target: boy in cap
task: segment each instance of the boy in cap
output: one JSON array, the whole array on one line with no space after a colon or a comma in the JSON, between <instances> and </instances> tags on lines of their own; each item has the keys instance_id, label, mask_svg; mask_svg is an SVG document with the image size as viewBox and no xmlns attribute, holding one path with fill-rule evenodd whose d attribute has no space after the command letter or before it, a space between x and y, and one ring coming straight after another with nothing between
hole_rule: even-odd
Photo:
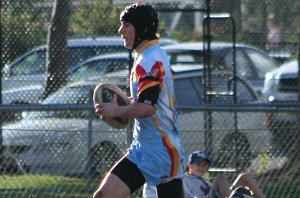
<instances>
[{"instance_id":1,"label":"boy in cap","mask_svg":"<svg viewBox=\"0 0 300 198\"><path fill-rule=\"evenodd\" d=\"M130 76L130 92L132 100L131 104L127 106L118 106L116 95L114 96L112 102L95 105L95 112L103 118L104 120L109 117L120 117L133 118L135 122L133 134L134 138L128 151L125 155L109 172L103 180L100 186L94 194L95 198L103 197L112 198L123 198L127 197L143 186L145 182L150 186L155 186L157 190L157 196L160 198L183 198L183 190L182 177L184 172L185 166L184 150L180 140L177 119L177 114L175 106L175 98L173 80L169 60L164 50L160 48L158 41L157 29L158 25L158 13L149 5L145 5L140 3L136 3L125 8L120 17L121 24L118 32L124 41L124 46L129 49L133 49L135 53L135 59Z\"/></svg>"},{"instance_id":2,"label":"boy in cap","mask_svg":"<svg viewBox=\"0 0 300 198\"><path fill-rule=\"evenodd\" d=\"M253 197L258 198L264 198L264 195L253 179L249 173L244 173L239 175L231 186L229 185L227 175L223 174L218 175L214 181L213 184L203 178L204 175L208 170L210 164L210 160L205 152L196 151L189 155L188 162L188 170L185 174L183 178L184 190L185 198L223 198L227 197L236 198L249 198Z\"/></svg>"}]
</instances>

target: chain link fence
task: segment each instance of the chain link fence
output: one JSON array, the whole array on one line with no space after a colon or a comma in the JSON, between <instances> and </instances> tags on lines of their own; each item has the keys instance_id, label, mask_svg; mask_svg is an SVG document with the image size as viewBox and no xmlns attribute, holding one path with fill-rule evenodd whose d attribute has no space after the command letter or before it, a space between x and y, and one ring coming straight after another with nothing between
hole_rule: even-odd
<instances>
[{"instance_id":1,"label":"chain link fence","mask_svg":"<svg viewBox=\"0 0 300 198\"><path fill-rule=\"evenodd\" d=\"M132 1L116 1L96 0L92 1L46 0L1 0L1 93L0 118L1 124L0 197L90 197L104 175L115 162L125 153L132 138L131 124L127 129L116 130L107 126L95 116L91 102L91 94L96 84L105 81L117 84L127 92L127 75L132 63L132 53L123 47L123 42L117 32L119 25L119 12ZM239 0L226 1L208 0L189 0L185 1L167 0L157 1L146 1L155 6L159 12L160 20L159 32L161 45L168 46L178 43L196 43L204 49L189 56L168 52L172 64L203 65L204 69L196 80L189 75L184 85L177 83L179 123L182 138L187 154L195 150L204 150L209 153L213 168L234 168L237 172L248 171L252 173L267 197L298 197L300 193L299 184L300 157L299 152L299 102L298 78L300 30L300 2L295 0L277 1ZM218 51L214 48L214 43L227 43L228 48ZM248 48L253 47L268 57L263 59ZM274 59L276 67L266 67L269 63L268 59ZM256 72L249 69L251 65L260 65ZM142 197L140 190L131 197ZM284 64L286 69L274 70ZM182 94L186 103L180 104ZM211 178L217 173L210 172ZM189 86L195 89L188 92Z\"/></svg>"}]
</instances>

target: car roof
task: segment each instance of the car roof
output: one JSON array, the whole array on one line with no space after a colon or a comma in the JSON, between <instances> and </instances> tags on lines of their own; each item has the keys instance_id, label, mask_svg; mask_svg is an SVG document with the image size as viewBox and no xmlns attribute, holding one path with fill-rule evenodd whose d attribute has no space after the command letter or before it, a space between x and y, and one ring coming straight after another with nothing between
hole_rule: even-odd
<instances>
[{"instance_id":1,"label":"car roof","mask_svg":"<svg viewBox=\"0 0 300 198\"><path fill-rule=\"evenodd\" d=\"M203 47L204 43L202 42L183 42L185 43L180 43L172 45L164 46L163 47L168 53L168 51L185 50L203 50ZM231 48L233 47L233 43L227 42L212 42L210 46L212 50L213 49ZM237 44L234 46L238 47L253 48L255 48L250 46L242 44Z\"/></svg>"},{"instance_id":2,"label":"car roof","mask_svg":"<svg viewBox=\"0 0 300 198\"><path fill-rule=\"evenodd\" d=\"M104 59L102 60L109 59L128 59L128 58L130 54L126 52L121 52L119 53L112 53L101 55L94 56L86 60L81 63L80 62L80 66L82 64L84 64L88 62L92 62L96 60L99 60Z\"/></svg>"},{"instance_id":3,"label":"car roof","mask_svg":"<svg viewBox=\"0 0 300 198\"><path fill-rule=\"evenodd\" d=\"M92 46L123 46L123 42L121 38L116 36L117 37L90 37L84 38L68 39L67 43L68 47L73 47ZM47 48L47 44L44 44L32 49L31 51L34 51Z\"/></svg>"},{"instance_id":4,"label":"car roof","mask_svg":"<svg viewBox=\"0 0 300 198\"><path fill-rule=\"evenodd\" d=\"M102 54L95 56L92 57L86 60L79 64L81 65L91 61L93 61L101 59L113 59L111 58L120 59L125 59L129 58L130 53L129 49L128 52L119 52L106 54ZM160 38L160 44L163 46L165 46L177 44L176 40L167 38ZM123 41L121 40L122 41L122 45L123 45ZM133 52L132 55L133 57Z\"/></svg>"},{"instance_id":5,"label":"car roof","mask_svg":"<svg viewBox=\"0 0 300 198\"><path fill-rule=\"evenodd\" d=\"M81 62L74 67L69 71L68 70L68 74L70 74L80 68L84 65L93 62L95 62L103 60L128 60L130 55L129 52L121 52L117 53L112 53L101 55L97 55L87 59L82 62Z\"/></svg>"}]
</instances>

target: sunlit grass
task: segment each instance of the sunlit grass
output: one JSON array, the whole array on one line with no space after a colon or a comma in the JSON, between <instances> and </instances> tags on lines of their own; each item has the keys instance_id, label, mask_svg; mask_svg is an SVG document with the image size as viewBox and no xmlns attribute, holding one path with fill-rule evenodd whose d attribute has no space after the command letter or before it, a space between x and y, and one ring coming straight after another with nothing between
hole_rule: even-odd
<instances>
[{"instance_id":1,"label":"sunlit grass","mask_svg":"<svg viewBox=\"0 0 300 198\"><path fill-rule=\"evenodd\" d=\"M82 178L65 177L61 176L39 175L28 175L12 176L0 175L0 198L13 198L17 197L36 198L55 198L53 197L62 198L90 198L95 190L99 184L99 179L95 179L88 183L86 179ZM265 181L261 181L260 183L264 193L269 197L276 198L288 197L291 198L299 198L300 190L298 186L300 186L300 180L295 180L293 181L271 181L273 182ZM141 190L134 194L137 194L131 197L135 198L141 198Z\"/></svg>"},{"instance_id":2,"label":"sunlit grass","mask_svg":"<svg viewBox=\"0 0 300 198\"><path fill-rule=\"evenodd\" d=\"M99 182L99 181L94 180L89 183L84 179L60 176L36 175L9 176L2 175L0 178L0 197L5 197L5 198L22 196L21 197L56 197L78 197L82 198L87 197L92 197L92 194Z\"/></svg>"}]
</instances>

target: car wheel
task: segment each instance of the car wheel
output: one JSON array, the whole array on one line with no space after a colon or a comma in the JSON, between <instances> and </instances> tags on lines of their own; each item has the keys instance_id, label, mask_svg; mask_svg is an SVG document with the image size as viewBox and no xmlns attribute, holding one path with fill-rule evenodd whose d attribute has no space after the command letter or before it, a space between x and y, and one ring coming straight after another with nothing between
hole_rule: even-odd
<instances>
[{"instance_id":1,"label":"car wheel","mask_svg":"<svg viewBox=\"0 0 300 198\"><path fill-rule=\"evenodd\" d=\"M214 162L217 164L213 164L218 167L226 167L235 168L240 170L249 167L251 163L250 161L252 158L252 154L250 148L250 144L246 136L240 132L235 132L225 136L217 150L216 159L215 157Z\"/></svg>"},{"instance_id":2,"label":"car wheel","mask_svg":"<svg viewBox=\"0 0 300 198\"><path fill-rule=\"evenodd\" d=\"M24 164L15 157L12 155L6 155L4 154L0 156L0 165L1 163L0 169L0 173L3 174L15 175L18 174L24 174L30 172L30 171L29 167L25 164Z\"/></svg>"},{"instance_id":3,"label":"car wheel","mask_svg":"<svg viewBox=\"0 0 300 198\"><path fill-rule=\"evenodd\" d=\"M105 141L95 145L92 151L92 166L91 168L94 175L97 176L100 174L102 174L108 171L120 157L120 151L116 145L110 142Z\"/></svg>"}]
</instances>

